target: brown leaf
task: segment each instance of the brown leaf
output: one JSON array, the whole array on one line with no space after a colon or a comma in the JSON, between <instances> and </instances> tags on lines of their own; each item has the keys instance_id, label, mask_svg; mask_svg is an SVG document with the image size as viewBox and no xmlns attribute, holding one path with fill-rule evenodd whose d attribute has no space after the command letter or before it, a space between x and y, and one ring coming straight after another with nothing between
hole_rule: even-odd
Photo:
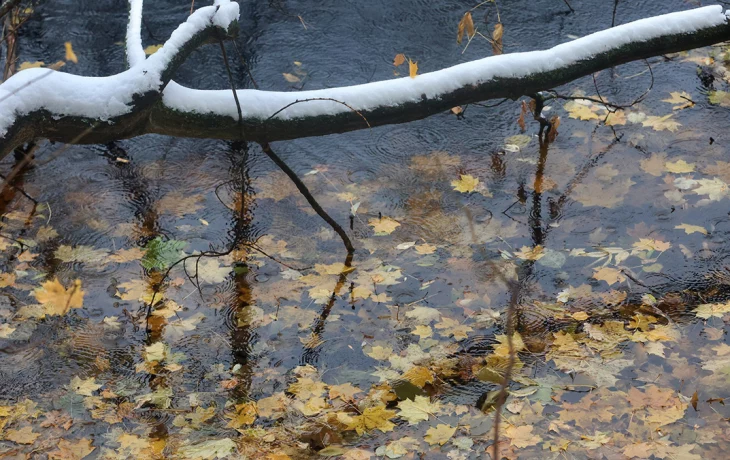
<instances>
[{"instance_id":1,"label":"brown leaf","mask_svg":"<svg viewBox=\"0 0 730 460\"><path fill-rule=\"evenodd\" d=\"M402 53L400 53L396 55L393 62L393 65L397 67L398 66L402 65L406 60L406 56Z\"/></svg>"},{"instance_id":2,"label":"brown leaf","mask_svg":"<svg viewBox=\"0 0 730 460\"><path fill-rule=\"evenodd\" d=\"M698 395L698 393L699 392L695 391L690 400L690 402L695 411L697 411Z\"/></svg>"},{"instance_id":3,"label":"brown leaf","mask_svg":"<svg viewBox=\"0 0 730 460\"><path fill-rule=\"evenodd\" d=\"M499 55L503 53L503 44L502 40L503 34L504 29L502 23L497 23L494 28L492 35L492 41L493 39L492 45L494 55Z\"/></svg>"},{"instance_id":4,"label":"brown leaf","mask_svg":"<svg viewBox=\"0 0 730 460\"><path fill-rule=\"evenodd\" d=\"M552 143L556 138L558 134L558 129L561 123L561 120L559 116L555 115L550 119L551 128L550 126L550 130L548 133L548 142Z\"/></svg>"},{"instance_id":5,"label":"brown leaf","mask_svg":"<svg viewBox=\"0 0 730 460\"><path fill-rule=\"evenodd\" d=\"M81 280L75 280L73 285L67 290L55 277L53 280L42 283L41 287L36 289L34 295L39 303L43 304L46 314L51 315L63 315L67 313L70 308L82 308L83 304L83 298L85 293L81 288Z\"/></svg>"},{"instance_id":6,"label":"brown leaf","mask_svg":"<svg viewBox=\"0 0 730 460\"><path fill-rule=\"evenodd\" d=\"M470 12L466 12L462 18L458 25L457 36L457 43L460 44L463 38L464 32L466 32L468 37L471 38L475 35L475 30L472 16Z\"/></svg>"},{"instance_id":7,"label":"brown leaf","mask_svg":"<svg viewBox=\"0 0 730 460\"><path fill-rule=\"evenodd\" d=\"M527 104L524 100L521 103L521 110L520 115L518 119L518 124L522 132L526 131L525 116L527 112L528 114L528 109Z\"/></svg>"}]
</instances>

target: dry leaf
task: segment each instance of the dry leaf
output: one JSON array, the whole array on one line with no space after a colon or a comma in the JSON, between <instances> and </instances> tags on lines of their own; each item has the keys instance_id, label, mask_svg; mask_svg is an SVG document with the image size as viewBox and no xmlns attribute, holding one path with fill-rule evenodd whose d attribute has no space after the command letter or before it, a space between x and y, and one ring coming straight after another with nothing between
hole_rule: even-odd
<instances>
[{"instance_id":1,"label":"dry leaf","mask_svg":"<svg viewBox=\"0 0 730 460\"><path fill-rule=\"evenodd\" d=\"M502 23L497 23L494 28L492 35L492 41L493 39L492 45L494 55L499 55L503 53L503 45L502 40L504 29Z\"/></svg>"},{"instance_id":2,"label":"dry leaf","mask_svg":"<svg viewBox=\"0 0 730 460\"><path fill-rule=\"evenodd\" d=\"M81 288L81 280L75 280L72 287L67 289L59 282L57 278L53 280L42 283L41 287L36 289L33 294L36 298L44 307L46 314L51 315L63 315L67 313L70 308L82 308L83 304L83 298L85 293Z\"/></svg>"},{"instance_id":3,"label":"dry leaf","mask_svg":"<svg viewBox=\"0 0 730 460\"><path fill-rule=\"evenodd\" d=\"M609 286L610 286L616 283L625 281L626 277L622 274L620 270L607 267L603 267L599 269L594 269L593 279L600 280L607 282Z\"/></svg>"},{"instance_id":4,"label":"dry leaf","mask_svg":"<svg viewBox=\"0 0 730 460\"><path fill-rule=\"evenodd\" d=\"M681 224L674 227L676 229L683 230L686 234L699 233L706 235L708 234L708 232L704 227L695 225L687 224Z\"/></svg>"},{"instance_id":5,"label":"dry leaf","mask_svg":"<svg viewBox=\"0 0 730 460\"><path fill-rule=\"evenodd\" d=\"M670 94L671 98L661 100L671 104L675 104L672 109L675 110L679 110L690 107L694 106L694 103L691 99L690 95L684 91L680 92L671 92Z\"/></svg>"},{"instance_id":6,"label":"dry leaf","mask_svg":"<svg viewBox=\"0 0 730 460\"><path fill-rule=\"evenodd\" d=\"M452 180L451 184L454 190L464 193L469 193L475 191L479 183L479 179L467 174L466 175L462 174L459 180Z\"/></svg>"},{"instance_id":7,"label":"dry leaf","mask_svg":"<svg viewBox=\"0 0 730 460\"><path fill-rule=\"evenodd\" d=\"M406 62L406 57L404 54L400 53L396 55L393 62L393 65L397 67L401 65Z\"/></svg>"},{"instance_id":8,"label":"dry leaf","mask_svg":"<svg viewBox=\"0 0 730 460\"><path fill-rule=\"evenodd\" d=\"M440 445L444 445L455 433L457 428L449 425L439 424L435 427L429 428L425 435L424 440L431 445L439 444Z\"/></svg>"},{"instance_id":9,"label":"dry leaf","mask_svg":"<svg viewBox=\"0 0 730 460\"><path fill-rule=\"evenodd\" d=\"M418 67L417 62L412 61L409 57L408 61L409 65L409 72L410 78L415 78L417 75L418 71Z\"/></svg>"},{"instance_id":10,"label":"dry leaf","mask_svg":"<svg viewBox=\"0 0 730 460\"><path fill-rule=\"evenodd\" d=\"M76 55L73 50L71 42L65 42L64 47L65 45L65 59L66 61L70 61L74 63L78 63L78 59Z\"/></svg>"},{"instance_id":11,"label":"dry leaf","mask_svg":"<svg viewBox=\"0 0 730 460\"><path fill-rule=\"evenodd\" d=\"M475 30L472 16L470 11L464 14L464 15L458 25L457 36L457 43L460 44L462 42L465 31L469 39L475 35Z\"/></svg>"},{"instance_id":12,"label":"dry leaf","mask_svg":"<svg viewBox=\"0 0 730 460\"><path fill-rule=\"evenodd\" d=\"M291 83L296 83L301 81L299 77L290 73L284 73L282 74L286 80L287 81Z\"/></svg>"},{"instance_id":13,"label":"dry leaf","mask_svg":"<svg viewBox=\"0 0 730 460\"><path fill-rule=\"evenodd\" d=\"M400 226L400 223L393 219L389 217L384 216L381 218L372 218L368 220L368 225L372 226L377 235L384 235L392 233L396 228Z\"/></svg>"}]
</instances>

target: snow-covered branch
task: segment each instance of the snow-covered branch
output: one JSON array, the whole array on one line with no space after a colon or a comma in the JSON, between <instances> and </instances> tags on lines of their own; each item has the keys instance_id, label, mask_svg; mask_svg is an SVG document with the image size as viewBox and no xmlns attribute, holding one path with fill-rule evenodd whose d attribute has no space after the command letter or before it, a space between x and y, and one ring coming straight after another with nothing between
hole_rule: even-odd
<instances>
[{"instance_id":1,"label":"snow-covered branch","mask_svg":"<svg viewBox=\"0 0 730 460\"><path fill-rule=\"evenodd\" d=\"M495 56L421 75L353 86L301 92L237 91L244 120L240 126L237 106L230 90L198 90L182 87L169 80L173 72L192 47L183 52L181 42L192 41L194 34L212 36L210 24L229 31L238 14L237 5L227 0L216 0L216 6L198 9L173 35L161 50L145 60L140 36L142 0L130 0L130 20L127 33L127 53L130 69L122 74L104 78L85 78L55 72L45 79L45 69L32 69L21 72L0 86L0 157L22 142L38 137L83 143L93 143L150 133L157 133L177 136L268 141L329 134L419 119L445 111L454 106L497 98L516 98L559 86L586 75L627 62L730 40L730 24L721 6L712 6L645 19L608 29L546 50ZM31 114L42 120L42 129L23 128ZM31 83L34 90L24 90Z\"/></svg>"},{"instance_id":2,"label":"snow-covered branch","mask_svg":"<svg viewBox=\"0 0 730 460\"><path fill-rule=\"evenodd\" d=\"M127 47L133 50L128 59L133 64L127 71L107 77L84 77L42 68L29 69L16 74L0 85L0 158L12 147L37 137L44 137L70 142L85 131L89 131L79 142L98 142L97 139L108 140L109 136L123 137L144 131L145 116L156 102L178 68L196 48L207 42L220 40L235 33L239 14L238 4L229 0L216 0L215 5L199 9L174 31L161 48L149 58L144 58L144 50L140 56L135 46ZM142 46L138 31L128 33L137 37L136 44ZM133 29L136 25L131 21L129 28ZM131 12L136 9L133 2Z\"/></svg>"}]
</instances>

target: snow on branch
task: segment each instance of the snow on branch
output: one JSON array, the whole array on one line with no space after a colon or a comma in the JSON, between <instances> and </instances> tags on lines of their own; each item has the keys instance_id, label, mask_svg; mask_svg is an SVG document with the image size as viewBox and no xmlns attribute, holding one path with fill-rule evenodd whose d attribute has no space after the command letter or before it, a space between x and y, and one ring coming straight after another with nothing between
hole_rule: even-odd
<instances>
[{"instance_id":1,"label":"snow on branch","mask_svg":"<svg viewBox=\"0 0 730 460\"><path fill-rule=\"evenodd\" d=\"M90 143L150 133L192 137L270 141L336 133L423 118L449 109L454 106L496 98L515 98L553 88L606 68L653 56L710 45L730 39L730 24L721 6L711 6L644 19L605 30L546 50L493 56L426 74L360 85L303 92L237 91L244 122L239 124L237 106L230 90L196 90L183 87L170 81L173 72L193 47L182 46L214 24L228 32L238 16L238 5L228 0L216 0L214 6L201 8L176 30L160 51L145 59L140 36L142 17L142 0L130 0L130 18L127 33L127 54L131 69L120 74L103 78L86 78L55 72L45 78L46 69L31 69L19 73L0 86L0 137L0 158L14 147L35 137ZM32 113L42 113L46 129L21 129L22 117ZM94 132L79 139L74 138L95 122ZM132 120L116 119L127 114ZM33 90L23 90L31 81Z\"/></svg>"},{"instance_id":2,"label":"snow on branch","mask_svg":"<svg viewBox=\"0 0 730 460\"><path fill-rule=\"evenodd\" d=\"M239 10L238 4L229 0L217 0L215 5L199 9L174 31L161 49L148 58L139 54L137 45L141 46L139 35L139 26L141 22L141 2L132 2L130 11L135 19L131 20L128 33L130 55L129 60L135 64L124 72L107 77L84 77L42 68L29 69L16 74L0 85L0 136L8 137L12 128L24 119L35 118L34 123L47 124L70 117L76 117L86 120L87 128L90 121L109 122L142 109L154 103L177 69L193 50L209 40L215 40L233 33L237 25Z\"/></svg>"}]
</instances>

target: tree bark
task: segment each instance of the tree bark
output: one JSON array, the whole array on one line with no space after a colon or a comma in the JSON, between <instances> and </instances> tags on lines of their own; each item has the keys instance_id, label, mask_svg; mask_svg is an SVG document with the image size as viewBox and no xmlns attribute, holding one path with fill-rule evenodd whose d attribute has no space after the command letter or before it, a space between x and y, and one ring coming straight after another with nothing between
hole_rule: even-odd
<instances>
[{"instance_id":1,"label":"tree bark","mask_svg":"<svg viewBox=\"0 0 730 460\"><path fill-rule=\"evenodd\" d=\"M677 33L664 33L649 39L622 44L562 66L513 77L496 77L463 86L428 97L424 93L419 100L406 100L399 103L362 108L352 101L336 101L349 109L336 112L324 110L296 118L280 115L281 110L268 117L247 114L244 106L243 120L239 120L237 115L206 112L201 109L178 110L165 99L173 90L177 101L194 101L204 99L208 94L225 92L234 104L230 89L210 92L184 88L171 81L173 74L191 51L205 43L223 38L233 30L221 31L220 27L206 27L187 43L171 61L164 73L160 87L153 91L136 95L130 112L107 120L81 116L59 116L42 107L17 117L0 141L0 159L19 145L40 138L69 143L94 144L151 133L183 137L209 138L263 142L332 134L421 119L446 111L455 106L501 98L515 99L559 86L596 72L622 64L655 56L692 49L730 40L730 27L720 8L717 13L724 19L721 23ZM131 72L145 64L139 37L142 0L130 0L130 24L127 35L127 56ZM251 101L271 95L281 96L286 93L271 93L255 90L239 90L239 99ZM311 103L297 99L296 93L285 94L292 101L287 106ZM327 99L328 90L307 93L323 95L318 100ZM45 85L45 81L40 77L32 85ZM229 0L216 0L216 5L224 4ZM24 97L17 90L11 97ZM482 60L487 67L491 58ZM553 52L547 50L534 54Z\"/></svg>"}]
</instances>

